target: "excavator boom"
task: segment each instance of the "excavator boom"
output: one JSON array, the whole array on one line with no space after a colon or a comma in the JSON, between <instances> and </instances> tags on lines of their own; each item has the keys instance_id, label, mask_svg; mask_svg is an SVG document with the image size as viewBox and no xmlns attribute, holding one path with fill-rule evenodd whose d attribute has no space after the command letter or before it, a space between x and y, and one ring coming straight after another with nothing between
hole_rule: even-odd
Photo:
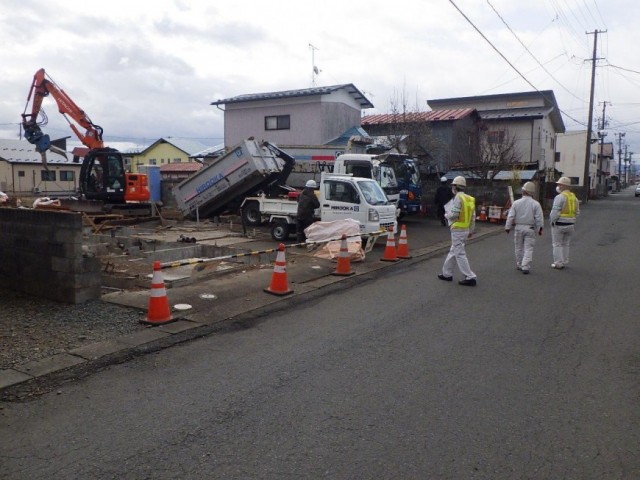
<instances>
[{"instance_id":1,"label":"excavator boom","mask_svg":"<svg viewBox=\"0 0 640 480\"><path fill-rule=\"evenodd\" d=\"M70 127L79 139L89 150L84 159L80 174L79 191L88 199L102 200L106 203L119 204L134 202L146 202L150 197L146 175L125 173L123 156L117 150L105 147L102 137L103 129L91 121L88 115L46 74L43 68L35 73L22 117L22 125L25 137L42 155L44 168L47 169L46 156L47 151L61 154L66 157L66 152L52 145L49 135L43 133L40 126L46 123L46 116L42 110L43 99L50 95L54 98L60 112L68 122ZM26 112L31 102L30 114ZM39 123L38 118L44 118Z\"/></svg>"}]
</instances>

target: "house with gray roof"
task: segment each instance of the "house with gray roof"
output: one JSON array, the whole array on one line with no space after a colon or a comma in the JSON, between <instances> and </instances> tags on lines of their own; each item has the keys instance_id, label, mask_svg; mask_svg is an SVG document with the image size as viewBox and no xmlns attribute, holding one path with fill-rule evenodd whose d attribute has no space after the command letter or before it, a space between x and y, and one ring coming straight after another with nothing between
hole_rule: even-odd
<instances>
[{"instance_id":1,"label":"house with gray roof","mask_svg":"<svg viewBox=\"0 0 640 480\"><path fill-rule=\"evenodd\" d=\"M226 147L231 147L249 137L266 140L277 145L299 146L324 145L340 137L348 130L360 126L361 111L374 106L360 90L350 83L337 85L284 91L241 95L218 100L210 103L224 111L224 142Z\"/></svg>"},{"instance_id":2,"label":"house with gray roof","mask_svg":"<svg viewBox=\"0 0 640 480\"><path fill-rule=\"evenodd\" d=\"M73 194L77 192L81 164L74 161L73 156L68 153L66 157L47 151L47 169L43 166L41 154L35 151L35 146L23 140L14 140L0 139L0 190L14 197L31 196L60 196ZM62 139L51 142L58 147L66 151L66 142Z\"/></svg>"},{"instance_id":3,"label":"house with gray roof","mask_svg":"<svg viewBox=\"0 0 640 480\"><path fill-rule=\"evenodd\" d=\"M539 172L541 180L553 181L556 175L559 158L557 147L557 134L566 132L561 113L552 90L536 91L427 100L428 105L435 111L462 108L474 108L487 129L486 136L488 142L499 142L507 136L513 138L522 160L522 164Z\"/></svg>"}]
</instances>

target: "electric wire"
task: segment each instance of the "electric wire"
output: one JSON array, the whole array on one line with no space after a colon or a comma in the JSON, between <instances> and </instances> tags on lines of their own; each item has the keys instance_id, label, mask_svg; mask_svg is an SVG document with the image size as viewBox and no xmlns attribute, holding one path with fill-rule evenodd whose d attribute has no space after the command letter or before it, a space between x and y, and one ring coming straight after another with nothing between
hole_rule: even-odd
<instances>
[{"instance_id":1,"label":"electric wire","mask_svg":"<svg viewBox=\"0 0 640 480\"><path fill-rule=\"evenodd\" d=\"M552 104L551 100L526 78L502 53L482 32L455 3L453 0L448 0L465 19L500 56L522 79L536 91L541 94L543 98L544 98ZM578 124L586 126L586 124L574 118L564 111L558 107L558 110L562 113L566 115L572 120Z\"/></svg>"}]
</instances>

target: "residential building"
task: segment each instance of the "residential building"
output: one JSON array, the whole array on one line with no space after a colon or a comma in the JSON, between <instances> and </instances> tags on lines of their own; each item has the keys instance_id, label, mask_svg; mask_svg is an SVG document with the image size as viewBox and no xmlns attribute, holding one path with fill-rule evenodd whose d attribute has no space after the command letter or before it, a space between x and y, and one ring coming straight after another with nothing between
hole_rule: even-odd
<instances>
[{"instance_id":1,"label":"residential building","mask_svg":"<svg viewBox=\"0 0 640 480\"><path fill-rule=\"evenodd\" d=\"M556 134L565 132L565 127L560 110L552 90L539 91L428 100L428 105L434 110L441 110L461 108L474 108L487 129L486 137L489 142L500 142L507 138L512 138L524 165L537 169L541 181L554 181L556 174L555 170L557 149L556 144Z\"/></svg>"},{"instance_id":2,"label":"residential building","mask_svg":"<svg viewBox=\"0 0 640 480\"><path fill-rule=\"evenodd\" d=\"M224 111L224 145L229 149L249 137L269 141L296 158L296 167L287 180L291 186L302 186L308 178L319 178L321 171L331 171L336 157L344 152L363 153L365 148L371 142L366 132L359 126L363 109L373 108L373 104L351 83L330 86L252 94L245 94L216 101L211 103Z\"/></svg>"},{"instance_id":3,"label":"residential building","mask_svg":"<svg viewBox=\"0 0 640 480\"><path fill-rule=\"evenodd\" d=\"M44 167L41 154L36 151L34 145L22 140L0 140L0 190L12 196L62 196L77 193L81 164L73 161L74 160L51 152L47 152L47 168ZM66 151L66 139L59 139L51 143Z\"/></svg>"},{"instance_id":4,"label":"residential building","mask_svg":"<svg viewBox=\"0 0 640 480\"><path fill-rule=\"evenodd\" d=\"M249 137L266 140L277 145L316 146L326 144L339 137L346 131L354 127L359 127L362 109L373 108L373 104L351 83L330 86L254 94L245 94L215 101L211 104L219 107L224 104L224 143L226 147L234 146Z\"/></svg>"},{"instance_id":5,"label":"residential building","mask_svg":"<svg viewBox=\"0 0 640 480\"><path fill-rule=\"evenodd\" d=\"M397 143L396 149L402 153L407 151L407 137L414 133L425 136L427 145L424 153L418 155L423 173L446 172L457 161L453 156L455 142L472 134L477 130L480 118L475 108L461 108L459 109L447 109L424 112L414 112L370 115L362 117L361 121L362 127L368 134L376 139L383 149L389 147L390 143ZM379 145L375 145L369 150L378 149Z\"/></svg>"},{"instance_id":6,"label":"residential building","mask_svg":"<svg viewBox=\"0 0 640 480\"><path fill-rule=\"evenodd\" d=\"M585 147L587 139L587 130L581 131L571 131L559 134L557 137L558 161L556 164L556 168L562 176L570 178L573 186L580 187L584 187L585 157ZM588 182L589 198L596 195L597 176L599 170L598 157L600 146L594 141L591 146L589 158Z\"/></svg>"},{"instance_id":7,"label":"residential building","mask_svg":"<svg viewBox=\"0 0 640 480\"><path fill-rule=\"evenodd\" d=\"M136 174L139 170L139 167L143 165L155 165L160 166L172 163L183 163L194 161L191 156L206 149L208 146L194 140L170 137L158 139L150 145L141 149L130 150L121 152L123 154L126 170Z\"/></svg>"}]
</instances>

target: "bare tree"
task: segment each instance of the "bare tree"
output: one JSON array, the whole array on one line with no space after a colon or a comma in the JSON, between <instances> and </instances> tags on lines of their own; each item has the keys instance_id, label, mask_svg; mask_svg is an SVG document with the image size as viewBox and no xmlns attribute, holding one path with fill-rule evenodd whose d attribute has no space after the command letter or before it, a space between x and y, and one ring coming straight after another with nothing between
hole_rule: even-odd
<instances>
[{"instance_id":1,"label":"bare tree","mask_svg":"<svg viewBox=\"0 0 640 480\"><path fill-rule=\"evenodd\" d=\"M402 92L394 92L394 96L390 101L390 111L391 119L386 136L386 141L390 147L399 153L405 153L417 160L419 164L430 165L439 151L444 147L442 140L433 134L428 118L428 113L420 109L417 99L414 106L410 107L406 91L403 86Z\"/></svg>"},{"instance_id":2,"label":"bare tree","mask_svg":"<svg viewBox=\"0 0 640 480\"><path fill-rule=\"evenodd\" d=\"M507 129L497 130L490 130L485 123L479 123L473 131L461 131L457 133L452 161L453 167L464 168L473 172L481 179L492 181L501 170L514 170L514 166L521 165L522 155L518 147L518 138Z\"/></svg>"}]
</instances>

